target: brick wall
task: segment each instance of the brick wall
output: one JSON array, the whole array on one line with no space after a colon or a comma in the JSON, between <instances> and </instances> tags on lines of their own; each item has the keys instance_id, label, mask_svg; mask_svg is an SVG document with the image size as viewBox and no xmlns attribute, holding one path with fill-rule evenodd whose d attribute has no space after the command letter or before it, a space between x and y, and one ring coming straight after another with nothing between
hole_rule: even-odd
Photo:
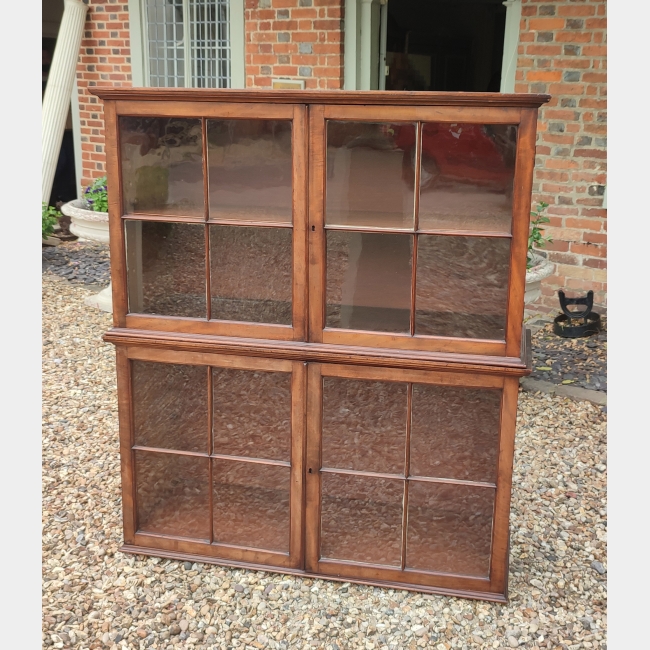
<instances>
[{"instance_id":1,"label":"brick wall","mask_svg":"<svg viewBox=\"0 0 650 650\"><path fill-rule=\"evenodd\" d=\"M102 102L88 93L88 87L100 85L131 86L131 76L128 4L127 0L88 0L89 7L77 67L77 82L79 93L82 159L83 166L82 185L88 185L93 179L105 175L104 126Z\"/></svg>"},{"instance_id":2,"label":"brick wall","mask_svg":"<svg viewBox=\"0 0 650 650\"><path fill-rule=\"evenodd\" d=\"M606 306L606 211L603 207L603 195L606 178L606 6L605 0L585 0L581 2L561 0L523 0L519 52L515 92L550 93L553 99L540 112L533 200L548 202L547 214L552 221L546 231L555 241L547 247L550 259L556 263L556 274L543 282L543 294L538 306L540 311L558 311L557 289L564 289L581 293L593 288L597 305Z\"/></svg>"},{"instance_id":3,"label":"brick wall","mask_svg":"<svg viewBox=\"0 0 650 650\"><path fill-rule=\"evenodd\" d=\"M246 87L270 87L273 77L304 79L306 88L338 89L343 87L343 35L341 22L343 11L343 0L246 0L245 11L246 67Z\"/></svg>"}]
</instances>

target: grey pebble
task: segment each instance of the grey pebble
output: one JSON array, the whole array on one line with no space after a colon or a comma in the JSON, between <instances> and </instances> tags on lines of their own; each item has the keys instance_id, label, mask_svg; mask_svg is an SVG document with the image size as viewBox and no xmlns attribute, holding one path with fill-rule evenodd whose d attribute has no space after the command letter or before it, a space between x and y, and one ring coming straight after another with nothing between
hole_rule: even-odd
<instances>
[{"instance_id":1,"label":"grey pebble","mask_svg":"<svg viewBox=\"0 0 650 650\"><path fill-rule=\"evenodd\" d=\"M606 571L602 563L598 561L593 561L590 565L591 568L601 575L605 574L607 572Z\"/></svg>"}]
</instances>

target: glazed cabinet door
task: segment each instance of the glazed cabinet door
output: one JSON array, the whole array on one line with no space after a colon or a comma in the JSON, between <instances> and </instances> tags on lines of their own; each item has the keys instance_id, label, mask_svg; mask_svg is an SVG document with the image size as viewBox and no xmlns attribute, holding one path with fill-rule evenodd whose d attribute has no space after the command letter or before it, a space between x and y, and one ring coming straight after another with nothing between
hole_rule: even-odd
<instances>
[{"instance_id":1,"label":"glazed cabinet door","mask_svg":"<svg viewBox=\"0 0 650 650\"><path fill-rule=\"evenodd\" d=\"M310 115L310 338L321 343L415 350L500 355L519 353L523 296L521 292L527 232L528 212L519 198L529 175L526 152L530 145L530 124L522 112L475 108L464 112L462 122L456 109L416 107L311 106Z\"/></svg>"},{"instance_id":2,"label":"glazed cabinet door","mask_svg":"<svg viewBox=\"0 0 650 650\"><path fill-rule=\"evenodd\" d=\"M120 417L122 453L130 462L123 465L125 543L145 547L209 556L227 561L292 568L302 567L303 456L305 393L305 370L304 363L246 357L166 351L130 347L119 359L118 378L124 413Z\"/></svg>"},{"instance_id":3,"label":"glazed cabinet door","mask_svg":"<svg viewBox=\"0 0 650 650\"><path fill-rule=\"evenodd\" d=\"M111 236L116 316L119 324L130 328L286 340L305 340L306 318L307 127L305 106L281 105L158 103L154 110L144 102L118 102L115 123L118 143L109 156L110 176L121 179L111 208L119 217L112 222L122 229Z\"/></svg>"},{"instance_id":4,"label":"glazed cabinet door","mask_svg":"<svg viewBox=\"0 0 650 650\"><path fill-rule=\"evenodd\" d=\"M501 426L507 392L518 388L500 377L313 364L308 369L308 391L306 563L307 571L340 577L489 593L503 591L507 553L507 513L503 516L503 500L509 501L509 478L499 475L498 466L513 456L509 425Z\"/></svg>"}]
</instances>

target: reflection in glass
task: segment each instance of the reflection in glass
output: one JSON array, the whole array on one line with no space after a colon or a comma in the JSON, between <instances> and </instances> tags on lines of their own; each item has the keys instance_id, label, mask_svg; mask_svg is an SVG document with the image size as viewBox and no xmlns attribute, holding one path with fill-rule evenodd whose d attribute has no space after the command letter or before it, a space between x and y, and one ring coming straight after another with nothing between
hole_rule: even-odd
<instances>
[{"instance_id":1,"label":"reflection in glass","mask_svg":"<svg viewBox=\"0 0 650 650\"><path fill-rule=\"evenodd\" d=\"M153 447L207 453L208 436L207 371L206 366L196 366L149 362L134 360L132 364L132 383L134 430L134 441L137 446Z\"/></svg>"},{"instance_id":2,"label":"reflection in glass","mask_svg":"<svg viewBox=\"0 0 650 650\"><path fill-rule=\"evenodd\" d=\"M415 334L499 340L505 340L506 312L509 270L510 239L452 236L419 235L417 257Z\"/></svg>"},{"instance_id":3,"label":"reflection in glass","mask_svg":"<svg viewBox=\"0 0 650 650\"><path fill-rule=\"evenodd\" d=\"M245 221L266 221L292 223L292 146L290 121L262 120L207 120L210 215L210 219L229 219Z\"/></svg>"},{"instance_id":4,"label":"reflection in glass","mask_svg":"<svg viewBox=\"0 0 650 650\"><path fill-rule=\"evenodd\" d=\"M323 377L322 451L322 465L326 467L399 474L404 474L407 407L407 385L403 383L340 379L332 377Z\"/></svg>"},{"instance_id":5,"label":"reflection in glass","mask_svg":"<svg viewBox=\"0 0 650 650\"><path fill-rule=\"evenodd\" d=\"M407 544L406 549L406 568L474 576L486 578L489 574L493 510L495 489L409 480Z\"/></svg>"},{"instance_id":6,"label":"reflection in glass","mask_svg":"<svg viewBox=\"0 0 650 650\"><path fill-rule=\"evenodd\" d=\"M511 233L512 201L517 135L517 127L513 125L490 125L429 123L423 125L419 213L419 229L469 230L470 231Z\"/></svg>"},{"instance_id":7,"label":"reflection in glass","mask_svg":"<svg viewBox=\"0 0 650 650\"><path fill-rule=\"evenodd\" d=\"M189 456L135 450L136 503L138 531L148 533L171 535L209 540L210 533L209 510L209 474L207 457Z\"/></svg>"},{"instance_id":8,"label":"reflection in glass","mask_svg":"<svg viewBox=\"0 0 650 650\"><path fill-rule=\"evenodd\" d=\"M147 213L183 216L204 216L204 207L201 120L184 118L131 117L120 116L119 122L123 193L126 213Z\"/></svg>"},{"instance_id":9,"label":"reflection in glass","mask_svg":"<svg viewBox=\"0 0 650 650\"><path fill-rule=\"evenodd\" d=\"M289 552L290 526L290 467L213 459L213 528L214 542L284 552Z\"/></svg>"},{"instance_id":10,"label":"reflection in glass","mask_svg":"<svg viewBox=\"0 0 650 650\"><path fill-rule=\"evenodd\" d=\"M291 438L291 373L252 371L222 368L213 368L213 453L218 454L289 461Z\"/></svg>"},{"instance_id":11,"label":"reflection in glass","mask_svg":"<svg viewBox=\"0 0 650 650\"><path fill-rule=\"evenodd\" d=\"M184 317L206 318L205 245L205 226L198 224L159 222L144 222L127 220L125 224L129 312Z\"/></svg>"},{"instance_id":12,"label":"reflection in glass","mask_svg":"<svg viewBox=\"0 0 650 650\"><path fill-rule=\"evenodd\" d=\"M341 225L384 228L399 228L412 229L414 222L414 190L415 124L391 124L327 121L327 136L326 225Z\"/></svg>"},{"instance_id":13,"label":"reflection in glass","mask_svg":"<svg viewBox=\"0 0 650 650\"><path fill-rule=\"evenodd\" d=\"M326 327L392 332L410 332L412 236L399 234L368 233L337 231L327 231L327 252Z\"/></svg>"},{"instance_id":14,"label":"reflection in glass","mask_svg":"<svg viewBox=\"0 0 650 650\"><path fill-rule=\"evenodd\" d=\"M410 475L496 483L501 394L501 390L414 384L412 399L412 423L410 445Z\"/></svg>"},{"instance_id":15,"label":"reflection in glass","mask_svg":"<svg viewBox=\"0 0 650 650\"><path fill-rule=\"evenodd\" d=\"M211 319L229 320L291 325L292 321L292 230L288 228L261 228L234 226L210 226Z\"/></svg>"},{"instance_id":16,"label":"reflection in glass","mask_svg":"<svg viewBox=\"0 0 650 650\"><path fill-rule=\"evenodd\" d=\"M321 479L321 521L320 554L321 558L335 559L394 566L399 566L401 562L402 515L404 480L328 473L323 473Z\"/></svg>"}]
</instances>

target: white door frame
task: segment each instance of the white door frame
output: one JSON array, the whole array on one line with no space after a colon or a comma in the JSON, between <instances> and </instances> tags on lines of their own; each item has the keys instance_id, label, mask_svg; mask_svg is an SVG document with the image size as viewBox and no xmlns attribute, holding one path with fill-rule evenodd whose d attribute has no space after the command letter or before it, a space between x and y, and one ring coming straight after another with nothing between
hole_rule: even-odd
<instances>
[{"instance_id":1,"label":"white door frame","mask_svg":"<svg viewBox=\"0 0 650 650\"><path fill-rule=\"evenodd\" d=\"M385 89L385 66L387 27L387 0L345 0L344 65L344 86L345 90L370 89ZM506 8L506 15L500 93L514 93L521 15L521 0L506 0L502 3ZM379 48L375 46L378 42Z\"/></svg>"}]
</instances>

